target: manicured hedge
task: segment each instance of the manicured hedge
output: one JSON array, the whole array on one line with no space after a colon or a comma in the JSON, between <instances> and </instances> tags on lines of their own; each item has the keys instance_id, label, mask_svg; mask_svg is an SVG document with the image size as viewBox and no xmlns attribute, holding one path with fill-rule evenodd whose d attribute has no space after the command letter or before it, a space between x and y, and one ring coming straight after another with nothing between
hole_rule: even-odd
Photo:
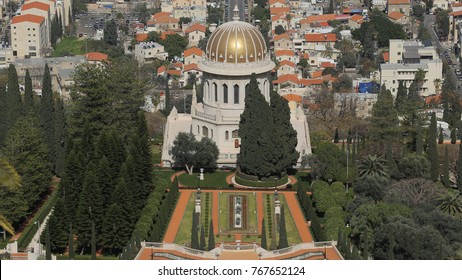
<instances>
[{"instance_id":1,"label":"manicured hedge","mask_svg":"<svg viewBox=\"0 0 462 280\"><path fill-rule=\"evenodd\" d=\"M240 174L236 174L235 179L236 183L244 186L255 187L263 187L268 188L278 186L284 184L288 182L288 176L285 176L275 181L257 181L247 180L243 178L239 177L241 173Z\"/></svg>"},{"instance_id":2,"label":"manicured hedge","mask_svg":"<svg viewBox=\"0 0 462 280\"><path fill-rule=\"evenodd\" d=\"M59 184L53 191L45 203L41 207L31 221L26 227L17 241L19 250L25 250L29 244L32 240L38 229L38 225L34 224L38 220L42 225L44 220L54 206L58 198L60 186Z\"/></svg>"}]
</instances>

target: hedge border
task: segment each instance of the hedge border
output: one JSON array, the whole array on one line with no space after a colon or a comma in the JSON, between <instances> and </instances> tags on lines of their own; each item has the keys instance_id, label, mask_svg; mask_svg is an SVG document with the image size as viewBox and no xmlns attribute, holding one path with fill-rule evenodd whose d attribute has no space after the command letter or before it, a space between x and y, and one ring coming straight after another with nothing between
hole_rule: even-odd
<instances>
[{"instance_id":1,"label":"hedge border","mask_svg":"<svg viewBox=\"0 0 462 280\"><path fill-rule=\"evenodd\" d=\"M239 174L236 174L235 179L236 183L240 185L252 187L256 187L269 188L286 184L289 182L288 176L287 175L277 180L273 181L269 181L265 182L261 181L253 181L244 179L239 177Z\"/></svg>"}]
</instances>

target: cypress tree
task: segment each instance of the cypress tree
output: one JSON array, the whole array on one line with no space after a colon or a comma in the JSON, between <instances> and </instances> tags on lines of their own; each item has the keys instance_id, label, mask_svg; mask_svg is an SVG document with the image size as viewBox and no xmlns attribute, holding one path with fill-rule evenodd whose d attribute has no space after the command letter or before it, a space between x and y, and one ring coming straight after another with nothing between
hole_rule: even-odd
<instances>
[{"instance_id":1,"label":"cypress tree","mask_svg":"<svg viewBox=\"0 0 462 280\"><path fill-rule=\"evenodd\" d=\"M457 130L457 139L462 140L462 121L459 125L459 126Z\"/></svg>"},{"instance_id":2,"label":"cypress tree","mask_svg":"<svg viewBox=\"0 0 462 280\"><path fill-rule=\"evenodd\" d=\"M274 153L271 149L279 148L273 145L280 142L280 138L273 140L273 125L270 106L266 101L259 88L255 73L251 76L250 82L246 88L244 112L241 115L239 126L239 136L241 139L240 153L238 159L238 163L242 172L250 175L254 175L260 177L268 177L274 170Z\"/></svg>"},{"instance_id":3,"label":"cypress tree","mask_svg":"<svg viewBox=\"0 0 462 280\"><path fill-rule=\"evenodd\" d=\"M26 113L27 113L32 110L33 110L34 106L34 95L32 86L32 82L28 68L26 71L25 80L25 84L24 103L24 109Z\"/></svg>"},{"instance_id":4,"label":"cypress tree","mask_svg":"<svg viewBox=\"0 0 462 280\"><path fill-rule=\"evenodd\" d=\"M352 138L351 131L349 128L347 138L347 144L351 144L352 142Z\"/></svg>"},{"instance_id":5,"label":"cypress tree","mask_svg":"<svg viewBox=\"0 0 462 280\"><path fill-rule=\"evenodd\" d=\"M271 129L273 130L272 136L273 140L272 144L274 148L264 151L266 154L273 153L273 169L272 174L280 176L281 173L285 172L290 168L296 164L300 154L296 151L297 141L297 134L290 122L290 109L288 105L288 101L276 93L270 93L270 101L272 121Z\"/></svg>"},{"instance_id":6,"label":"cypress tree","mask_svg":"<svg viewBox=\"0 0 462 280\"><path fill-rule=\"evenodd\" d=\"M69 259L72 260L75 258L74 240L74 236L72 227L72 223L70 224L69 233Z\"/></svg>"},{"instance_id":7,"label":"cypress tree","mask_svg":"<svg viewBox=\"0 0 462 280\"><path fill-rule=\"evenodd\" d=\"M213 220L211 218L209 227L208 244L208 251L210 251L214 249L215 247L215 241L213 224Z\"/></svg>"},{"instance_id":8,"label":"cypress tree","mask_svg":"<svg viewBox=\"0 0 462 280\"><path fill-rule=\"evenodd\" d=\"M342 143L342 151L345 151L345 141L343 138Z\"/></svg>"},{"instance_id":9,"label":"cypress tree","mask_svg":"<svg viewBox=\"0 0 462 280\"><path fill-rule=\"evenodd\" d=\"M338 128L335 129L335 130L333 142L336 143L340 142L339 141L339 137Z\"/></svg>"},{"instance_id":10,"label":"cypress tree","mask_svg":"<svg viewBox=\"0 0 462 280\"><path fill-rule=\"evenodd\" d=\"M444 136L442 127L440 125L439 129L438 142L438 144L443 144L444 140Z\"/></svg>"},{"instance_id":11,"label":"cypress tree","mask_svg":"<svg viewBox=\"0 0 462 280\"><path fill-rule=\"evenodd\" d=\"M436 114L433 112L431 116L431 120L429 128L428 139L428 158L431 164L430 169L431 179L434 181L438 180L439 170L438 154L437 147L437 129Z\"/></svg>"},{"instance_id":12,"label":"cypress tree","mask_svg":"<svg viewBox=\"0 0 462 280\"><path fill-rule=\"evenodd\" d=\"M338 232L337 243L337 247L339 251L342 255L344 255L344 251L343 236L342 228L340 227L339 226Z\"/></svg>"},{"instance_id":13,"label":"cypress tree","mask_svg":"<svg viewBox=\"0 0 462 280\"><path fill-rule=\"evenodd\" d=\"M104 247L104 250L111 255L116 255L120 253L125 245L129 240L132 228L128 219L127 214L123 212L122 207L117 203L112 203L106 213L102 228L101 235L101 242Z\"/></svg>"},{"instance_id":14,"label":"cypress tree","mask_svg":"<svg viewBox=\"0 0 462 280\"><path fill-rule=\"evenodd\" d=\"M172 108L171 101L171 99L169 87L169 77L167 76L165 87L165 113L167 117L169 115Z\"/></svg>"},{"instance_id":15,"label":"cypress tree","mask_svg":"<svg viewBox=\"0 0 462 280\"><path fill-rule=\"evenodd\" d=\"M403 109L405 104L406 104L407 98L407 90L402 81L399 81L396 98L395 101L395 108L399 113L403 113Z\"/></svg>"},{"instance_id":16,"label":"cypress tree","mask_svg":"<svg viewBox=\"0 0 462 280\"><path fill-rule=\"evenodd\" d=\"M459 154L458 159L456 165L456 183L460 193L462 193L462 142L459 146Z\"/></svg>"},{"instance_id":17,"label":"cypress tree","mask_svg":"<svg viewBox=\"0 0 462 280\"><path fill-rule=\"evenodd\" d=\"M53 96L51 77L48 65L47 63L45 66L43 79L42 84L42 93L40 105L40 115L42 127L45 135L45 143L49 149L49 159L53 161L54 165L56 165L56 161L55 136L55 126L54 122L55 118L55 114Z\"/></svg>"},{"instance_id":18,"label":"cypress tree","mask_svg":"<svg viewBox=\"0 0 462 280\"><path fill-rule=\"evenodd\" d=\"M104 205L110 205L111 198L111 194L112 194L115 188L115 187L112 183L111 170L109 164L109 162L106 156L102 156L100 160L97 167L99 176L98 179L98 183L100 186L103 195L104 201Z\"/></svg>"},{"instance_id":19,"label":"cypress tree","mask_svg":"<svg viewBox=\"0 0 462 280\"><path fill-rule=\"evenodd\" d=\"M333 5L334 0L330 0L328 9L327 13L330 14L334 13L334 3Z\"/></svg>"},{"instance_id":20,"label":"cypress tree","mask_svg":"<svg viewBox=\"0 0 462 280\"><path fill-rule=\"evenodd\" d=\"M7 115L8 114L7 109L6 102L7 104L7 98L6 91L4 86L0 86L0 146L1 146L6 136L8 128Z\"/></svg>"},{"instance_id":21,"label":"cypress tree","mask_svg":"<svg viewBox=\"0 0 462 280\"><path fill-rule=\"evenodd\" d=\"M423 149L423 135L422 130L421 119L419 116L417 120L416 130L415 149L417 155L422 155Z\"/></svg>"},{"instance_id":22,"label":"cypress tree","mask_svg":"<svg viewBox=\"0 0 462 280\"><path fill-rule=\"evenodd\" d=\"M51 216L48 221L49 231L50 231L51 247L51 252L56 253L63 253L68 245L68 228L69 220L66 208L64 202L62 198L58 198L53 209L53 212Z\"/></svg>"},{"instance_id":23,"label":"cypress tree","mask_svg":"<svg viewBox=\"0 0 462 280\"><path fill-rule=\"evenodd\" d=\"M397 113L393 105L393 97L390 91L386 89L386 88L383 84L377 100L372 109L371 123L372 123L371 129L369 134L371 140L379 143L390 142L396 141L397 133L397 127L399 123Z\"/></svg>"},{"instance_id":24,"label":"cypress tree","mask_svg":"<svg viewBox=\"0 0 462 280\"><path fill-rule=\"evenodd\" d=\"M198 220L196 212L195 213L195 209L192 213L192 218L191 237L191 248L195 249L199 249L199 245L198 228Z\"/></svg>"},{"instance_id":25,"label":"cypress tree","mask_svg":"<svg viewBox=\"0 0 462 280\"><path fill-rule=\"evenodd\" d=\"M87 167L80 197L76 215L76 228L78 235L79 244L84 250L91 245L91 232L92 222L94 222L96 227L96 232L99 233L102 225L104 211L102 194L98 182L95 166L91 161Z\"/></svg>"},{"instance_id":26,"label":"cypress tree","mask_svg":"<svg viewBox=\"0 0 462 280\"><path fill-rule=\"evenodd\" d=\"M95 224L93 220L91 223L91 258L92 260L96 260L96 235Z\"/></svg>"},{"instance_id":27,"label":"cypress tree","mask_svg":"<svg viewBox=\"0 0 462 280\"><path fill-rule=\"evenodd\" d=\"M262 223L262 232L261 243L261 247L266 250L268 249L267 246L266 229L265 225L265 221L263 218Z\"/></svg>"},{"instance_id":28,"label":"cypress tree","mask_svg":"<svg viewBox=\"0 0 462 280\"><path fill-rule=\"evenodd\" d=\"M445 145L445 152L444 165L443 182L446 187L448 187L450 186L449 173L449 162L448 147L449 146Z\"/></svg>"},{"instance_id":29,"label":"cypress tree","mask_svg":"<svg viewBox=\"0 0 462 280\"><path fill-rule=\"evenodd\" d=\"M51 244L50 235L49 224L47 223L45 230L45 236L46 256L46 260L51 260Z\"/></svg>"},{"instance_id":30,"label":"cypress tree","mask_svg":"<svg viewBox=\"0 0 462 280\"><path fill-rule=\"evenodd\" d=\"M205 232L203 224L201 227L200 242L199 249L201 250L205 250L206 245L205 240Z\"/></svg>"},{"instance_id":31,"label":"cypress tree","mask_svg":"<svg viewBox=\"0 0 462 280\"><path fill-rule=\"evenodd\" d=\"M285 219L284 207L282 205L281 208L281 214L279 228L279 243L278 248L280 249L289 247L288 241L287 238L286 224Z\"/></svg>"},{"instance_id":32,"label":"cypress tree","mask_svg":"<svg viewBox=\"0 0 462 280\"><path fill-rule=\"evenodd\" d=\"M55 172L58 176L62 177L64 172L65 164L66 149L67 137L67 130L65 113L64 104L62 98L58 97L56 101L56 106L54 116L54 137L53 141L55 158Z\"/></svg>"},{"instance_id":33,"label":"cypress tree","mask_svg":"<svg viewBox=\"0 0 462 280\"><path fill-rule=\"evenodd\" d=\"M8 70L8 81L6 93L6 120L7 128L6 126L7 131L13 126L16 121L23 113L23 106L19 86L18 78L15 66L12 64L10 64Z\"/></svg>"},{"instance_id":34,"label":"cypress tree","mask_svg":"<svg viewBox=\"0 0 462 280\"><path fill-rule=\"evenodd\" d=\"M451 144L456 144L457 140L456 130L455 126L451 131L450 138L451 136Z\"/></svg>"}]
</instances>

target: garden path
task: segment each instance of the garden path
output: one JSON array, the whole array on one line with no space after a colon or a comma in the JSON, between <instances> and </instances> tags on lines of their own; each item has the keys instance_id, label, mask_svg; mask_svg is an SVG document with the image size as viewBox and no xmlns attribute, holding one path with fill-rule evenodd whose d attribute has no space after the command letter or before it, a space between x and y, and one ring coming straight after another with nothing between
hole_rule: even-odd
<instances>
[{"instance_id":1,"label":"garden path","mask_svg":"<svg viewBox=\"0 0 462 280\"><path fill-rule=\"evenodd\" d=\"M214 230L214 234L217 235L219 230L219 191L212 191L213 195L212 211L212 215Z\"/></svg>"},{"instance_id":2,"label":"garden path","mask_svg":"<svg viewBox=\"0 0 462 280\"><path fill-rule=\"evenodd\" d=\"M309 230L308 225L300 208L297 199L294 192L284 192L285 199L295 223L298 231L303 243L308 242L312 242L314 241Z\"/></svg>"},{"instance_id":3,"label":"garden path","mask_svg":"<svg viewBox=\"0 0 462 280\"><path fill-rule=\"evenodd\" d=\"M186 208L191 195L196 190L180 190L180 196L179 198L173 214L164 237L164 242L169 243L174 243L175 238L177 233L183 217L185 213Z\"/></svg>"},{"instance_id":4,"label":"garden path","mask_svg":"<svg viewBox=\"0 0 462 280\"><path fill-rule=\"evenodd\" d=\"M258 230L259 234L262 234L262 223L264 216L264 208L263 201L262 192L257 192L256 195L257 210L258 224Z\"/></svg>"}]
</instances>

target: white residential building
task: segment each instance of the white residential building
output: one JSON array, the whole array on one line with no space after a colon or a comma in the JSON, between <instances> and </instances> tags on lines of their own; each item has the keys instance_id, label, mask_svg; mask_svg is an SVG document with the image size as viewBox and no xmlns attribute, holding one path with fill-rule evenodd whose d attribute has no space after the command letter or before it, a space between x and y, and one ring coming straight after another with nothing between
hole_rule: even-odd
<instances>
[{"instance_id":1,"label":"white residential building","mask_svg":"<svg viewBox=\"0 0 462 280\"><path fill-rule=\"evenodd\" d=\"M164 46L158 43L154 42L142 42L142 43L135 45L135 57L138 61L143 63L144 62L156 59L162 60L166 60L168 56L168 52L165 52Z\"/></svg>"}]
</instances>

